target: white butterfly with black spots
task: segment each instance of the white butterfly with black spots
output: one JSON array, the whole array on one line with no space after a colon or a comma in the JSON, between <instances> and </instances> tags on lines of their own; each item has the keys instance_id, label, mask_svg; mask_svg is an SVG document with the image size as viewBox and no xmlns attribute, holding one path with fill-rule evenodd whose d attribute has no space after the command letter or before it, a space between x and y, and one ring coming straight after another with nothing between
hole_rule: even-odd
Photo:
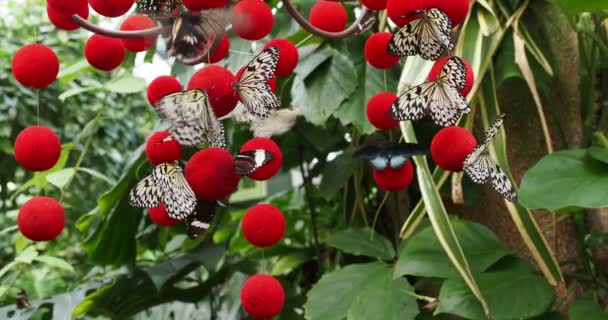
<instances>
[{"instance_id":1,"label":"white butterfly with black spots","mask_svg":"<svg viewBox=\"0 0 608 320\"><path fill-rule=\"evenodd\" d=\"M242 176L247 176L251 174L261 167L262 167L270 162L274 159L274 153L268 150L261 149L257 149L239 153L235 157L235 168L237 175Z\"/></svg>"},{"instance_id":2,"label":"white butterfly with black spots","mask_svg":"<svg viewBox=\"0 0 608 320\"><path fill-rule=\"evenodd\" d=\"M389 44L388 49L391 54L399 56L409 56L420 55L423 59L435 61L441 57L448 54L454 47L451 41L451 34L452 22L445 12L440 9L435 8L413 13L415 14L421 14L421 17L410 22L403 26L398 32L394 34Z\"/></svg>"},{"instance_id":3,"label":"white butterfly with black spots","mask_svg":"<svg viewBox=\"0 0 608 320\"><path fill-rule=\"evenodd\" d=\"M254 58L245 68L237 82L233 83L234 88L238 93L247 111L256 117L262 119L270 117L273 112L280 107L280 102L268 84L268 82L274 75L280 54L279 47L273 46L264 50Z\"/></svg>"},{"instance_id":4,"label":"white butterfly with black spots","mask_svg":"<svg viewBox=\"0 0 608 320\"><path fill-rule=\"evenodd\" d=\"M354 152L353 157L369 160L371 165L378 171L382 171L389 167L395 170L397 170L404 166L407 161L414 155L425 155L428 151L428 149L417 144L405 143L401 144L382 144L368 145L361 148Z\"/></svg>"},{"instance_id":5,"label":"white butterfly with black spots","mask_svg":"<svg viewBox=\"0 0 608 320\"><path fill-rule=\"evenodd\" d=\"M490 128L486 131L483 143L476 147L467 157L464 162L464 171L475 183L480 184L490 183L495 190L500 193L502 197L512 202L517 201L517 193L513 185L507 176L491 156L489 150L489 144L502 125L505 115L503 114L497 118Z\"/></svg>"},{"instance_id":6,"label":"white butterfly with black spots","mask_svg":"<svg viewBox=\"0 0 608 320\"><path fill-rule=\"evenodd\" d=\"M167 41L168 52L170 56L175 56L178 60L182 61L186 59L195 59L201 57L206 54L208 54L214 43L218 42L221 37L225 32L229 17L227 9L223 8L202 10L195 15L185 13L174 19L171 33Z\"/></svg>"},{"instance_id":7,"label":"white butterfly with black spots","mask_svg":"<svg viewBox=\"0 0 608 320\"><path fill-rule=\"evenodd\" d=\"M164 163L156 166L151 174L139 182L131 191L129 195L129 204L134 207L145 208L154 208L164 204L169 216L174 219L182 221L189 217L195 209L197 202L196 196L184 176L181 168L177 162L172 163Z\"/></svg>"},{"instance_id":8,"label":"white butterfly with black spots","mask_svg":"<svg viewBox=\"0 0 608 320\"><path fill-rule=\"evenodd\" d=\"M181 0L137 0L136 2L139 10L144 14L156 17L162 17L171 16L176 9L181 5Z\"/></svg>"},{"instance_id":9,"label":"white butterfly with black spots","mask_svg":"<svg viewBox=\"0 0 608 320\"><path fill-rule=\"evenodd\" d=\"M391 106L390 113L392 118L399 121L412 120L419 120L429 115L436 124L443 127L447 127L455 125L462 115L470 112L466 98L458 92L464 88L466 81L466 66L460 57L452 57L446 61L442 69L441 74L434 80L415 87L406 92Z\"/></svg>"},{"instance_id":10,"label":"white butterfly with black spots","mask_svg":"<svg viewBox=\"0 0 608 320\"><path fill-rule=\"evenodd\" d=\"M203 144L207 144L212 147L222 148L226 148L224 128L220 121L217 119L209 102L209 98L204 90L196 89L170 94L164 97L157 102L154 107L161 119L171 123L171 136L163 140L162 142L173 139L177 140L182 146L197 146Z\"/></svg>"}]
</instances>

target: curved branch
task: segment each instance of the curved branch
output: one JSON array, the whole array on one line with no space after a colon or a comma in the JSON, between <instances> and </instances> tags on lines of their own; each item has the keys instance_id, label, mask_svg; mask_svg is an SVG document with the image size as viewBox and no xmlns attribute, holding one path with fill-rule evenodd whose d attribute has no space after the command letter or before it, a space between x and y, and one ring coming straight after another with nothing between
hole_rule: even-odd
<instances>
[{"instance_id":1,"label":"curved branch","mask_svg":"<svg viewBox=\"0 0 608 320\"><path fill-rule=\"evenodd\" d=\"M129 31L125 31L113 30L105 29L91 23L87 20L83 18L76 14L69 17L73 22L77 24L83 28L94 33L114 38L128 39L131 38L143 38L156 37L162 34L165 30L169 30L169 26L161 26L153 28L141 30Z\"/></svg>"},{"instance_id":2,"label":"curved branch","mask_svg":"<svg viewBox=\"0 0 608 320\"><path fill-rule=\"evenodd\" d=\"M315 27L304 17L300 13L293 5L290 0L282 0L283 5L288 12L298 23L305 30L312 34L329 40L338 40L352 36L363 32L370 28L375 21L374 13L363 6L361 14L353 24L345 30L338 32L329 32L321 30Z\"/></svg>"}]
</instances>

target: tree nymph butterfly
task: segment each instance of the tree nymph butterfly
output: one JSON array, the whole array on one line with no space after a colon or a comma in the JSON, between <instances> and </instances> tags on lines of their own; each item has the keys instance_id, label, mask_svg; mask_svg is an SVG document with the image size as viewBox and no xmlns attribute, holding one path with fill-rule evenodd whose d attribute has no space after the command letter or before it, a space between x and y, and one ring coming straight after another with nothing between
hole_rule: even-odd
<instances>
[{"instance_id":1,"label":"tree nymph butterfly","mask_svg":"<svg viewBox=\"0 0 608 320\"><path fill-rule=\"evenodd\" d=\"M167 41L168 52L170 56L174 56L180 61L197 59L205 55L209 55L214 43L218 41L224 33L228 22L228 11L224 8L203 10L198 13L194 14L185 13L174 19L171 33Z\"/></svg>"},{"instance_id":2,"label":"tree nymph butterfly","mask_svg":"<svg viewBox=\"0 0 608 320\"><path fill-rule=\"evenodd\" d=\"M242 176L247 176L251 174L261 167L267 164L274 159L274 153L268 150L261 149L257 149L239 153L235 157L236 171L237 175Z\"/></svg>"},{"instance_id":3,"label":"tree nymph butterfly","mask_svg":"<svg viewBox=\"0 0 608 320\"><path fill-rule=\"evenodd\" d=\"M181 0L136 0L137 8L144 14L151 16L163 18L164 17L170 17L175 14L179 14L179 8L181 4Z\"/></svg>"},{"instance_id":4,"label":"tree nymph butterfly","mask_svg":"<svg viewBox=\"0 0 608 320\"><path fill-rule=\"evenodd\" d=\"M413 156L418 155L425 155L428 151L428 149L417 144L405 143L403 144L377 144L364 146L354 152L353 157L368 160L375 170L382 171L389 167L395 170L397 170L404 166L407 161Z\"/></svg>"}]
</instances>

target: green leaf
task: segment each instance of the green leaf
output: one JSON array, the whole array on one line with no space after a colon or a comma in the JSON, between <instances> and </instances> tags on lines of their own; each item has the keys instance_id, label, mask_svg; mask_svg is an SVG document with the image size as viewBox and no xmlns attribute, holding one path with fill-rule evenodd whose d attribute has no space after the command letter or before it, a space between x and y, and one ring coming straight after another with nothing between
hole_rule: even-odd
<instances>
[{"instance_id":1,"label":"green leaf","mask_svg":"<svg viewBox=\"0 0 608 320\"><path fill-rule=\"evenodd\" d=\"M15 266L17 265L17 262L15 261L10 261L12 262L8 263L0 269L0 279L9 271Z\"/></svg>"},{"instance_id":2,"label":"green leaf","mask_svg":"<svg viewBox=\"0 0 608 320\"><path fill-rule=\"evenodd\" d=\"M146 86L146 82L143 78L131 76L127 76L115 80L110 82L105 85L105 89L112 92L125 94L141 92L145 90Z\"/></svg>"},{"instance_id":3,"label":"green leaf","mask_svg":"<svg viewBox=\"0 0 608 320\"><path fill-rule=\"evenodd\" d=\"M335 194L345 186L356 170L361 165L361 161L353 158L351 151L345 151L339 155L332 161L327 164L324 170L320 186L320 190L321 194L324 198L329 200L333 198Z\"/></svg>"},{"instance_id":4,"label":"green leaf","mask_svg":"<svg viewBox=\"0 0 608 320\"><path fill-rule=\"evenodd\" d=\"M489 272L476 276L477 282L485 299L489 305L494 320L528 319L544 312L551 304L553 297L553 289L542 276L530 273L512 272ZM439 303L436 313L448 313L475 320L481 320L486 319L482 308L465 283L459 279L447 279L440 289Z\"/></svg>"},{"instance_id":5,"label":"green leaf","mask_svg":"<svg viewBox=\"0 0 608 320\"><path fill-rule=\"evenodd\" d=\"M603 320L608 319L608 312L600 307L597 302L592 299L588 294L576 300L570 307L569 312L569 320Z\"/></svg>"},{"instance_id":6,"label":"green leaf","mask_svg":"<svg viewBox=\"0 0 608 320\"><path fill-rule=\"evenodd\" d=\"M85 58L83 58L78 61L66 67L61 69L57 77L57 79L64 83L68 83L77 78L81 73L90 68L89 64Z\"/></svg>"},{"instance_id":7,"label":"green leaf","mask_svg":"<svg viewBox=\"0 0 608 320\"><path fill-rule=\"evenodd\" d=\"M587 156L587 149L558 151L543 158L525 174L522 180L520 194L520 202L525 206L531 209L546 209L554 211L571 207L590 208L596 208L608 206L608 197L605 197L605 190L608 190L608 165Z\"/></svg>"},{"instance_id":8,"label":"green leaf","mask_svg":"<svg viewBox=\"0 0 608 320\"><path fill-rule=\"evenodd\" d=\"M354 255L361 255L389 260L395 258L395 251L392 244L384 237L373 231L373 239L372 236L372 230L369 228L349 228L349 229L338 231L331 234L328 240L328 245Z\"/></svg>"},{"instance_id":9,"label":"green leaf","mask_svg":"<svg viewBox=\"0 0 608 320\"><path fill-rule=\"evenodd\" d=\"M50 266L70 272L75 272L75 271L71 264L70 264L64 260L56 257L44 255L36 256L33 260L43 263Z\"/></svg>"},{"instance_id":10,"label":"green leaf","mask_svg":"<svg viewBox=\"0 0 608 320\"><path fill-rule=\"evenodd\" d=\"M281 256L277 262L273 266L271 273L273 276L277 276L286 275L299 266L303 263L312 259L312 253L305 251L298 252Z\"/></svg>"},{"instance_id":11,"label":"green leaf","mask_svg":"<svg viewBox=\"0 0 608 320\"><path fill-rule=\"evenodd\" d=\"M103 174L98 171L88 168L81 167L77 169L94 177L104 181L111 185L112 185L116 182L114 180Z\"/></svg>"},{"instance_id":12,"label":"green leaf","mask_svg":"<svg viewBox=\"0 0 608 320\"><path fill-rule=\"evenodd\" d=\"M604 148L594 147L592 147L588 149L587 154L594 159L602 162L608 164L608 149Z\"/></svg>"},{"instance_id":13,"label":"green leaf","mask_svg":"<svg viewBox=\"0 0 608 320\"><path fill-rule=\"evenodd\" d=\"M46 180L53 185L61 189L71 180L74 175L76 171L74 168L67 168L56 172L50 173L50 174L46 176Z\"/></svg>"},{"instance_id":14,"label":"green leaf","mask_svg":"<svg viewBox=\"0 0 608 320\"><path fill-rule=\"evenodd\" d=\"M28 264L31 264L33 260L37 257L39 253L38 252L34 247L35 246L29 246L23 251L15 258L15 261Z\"/></svg>"},{"instance_id":15,"label":"green leaf","mask_svg":"<svg viewBox=\"0 0 608 320\"><path fill-rule=\"evenodd\" d=\"M558 6L565 12L570 15L575 15L579 13L588 12L594 12L596 13L605 12L608 10L608 6L605 0L587 0L583 1L577 0L548 0Z\"/></svg>"},{"instance_id":16,"label":"green leaf","mask_svg":"<svg viewBox=\"0 0 608 320\"><path fill-rule=\"evenodd\" d=\"M418 306L414 298L407 295L407 292L414 292L414 288L407 282L405 278L391 279L391 277L385 277L381 282L371 285L358 296L348 312L348 320L365 320L374 319L391 320L414 319L419 313Z\"/></svg>"},{"instance_id":17,"label":"green leaf","mask_svg":"<svg viewBox=\"0 0 608 320\"><path fill-rule=\"evenodd\" d=\"M75 96L85 92L101 89L103 87L99 86L91 86L87 87L76 87L69 89L62 93L58 96L58 99L63 102L69 98L73 96Z\"/></svg>"},{"instance_id":18,"label":"green leaf","mask_svg":"<svg viewBox=\"0 0 608 320\"><path fill-rule=\"evenodd\" d=\"M412 275L428 277L450 278L459 277L459 273L450 262L450 258L445 253L432 227L429 226L408 239L401 249L395 269L395 277L406 275ZM494 233L481 224L460 220L453 220L452 225L457 238L474 274L484 271L500 259L509 254Z\"/></svg>"}]
</instances>

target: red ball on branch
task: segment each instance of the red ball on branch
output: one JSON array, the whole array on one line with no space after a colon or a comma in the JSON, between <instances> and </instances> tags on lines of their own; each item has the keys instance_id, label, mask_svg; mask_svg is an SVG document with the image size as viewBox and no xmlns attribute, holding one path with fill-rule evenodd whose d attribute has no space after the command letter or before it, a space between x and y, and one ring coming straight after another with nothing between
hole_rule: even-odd
<instances>
[{"instance_id":1,"label":"red ball on branch","mask_svg":"<svg viewBox=\"0 0 608 320\"><path fill-rule=\"evenodd\" d=\"M148 140L146 145L145 152L147 158L149 162L155 165L158 165L162 163L167 163L176 161L181 159L182 151L182 147L176 140L172 140L164 142L160 142L171 135L171 133L167 131L158 131L153 134Z\"/></svg>"},{"instance_id":2,"label":"red ball on branch","mask_svg":"<svg viewBox=\"0 0 608 320\"><path fill-rule=\"evenodd\" d=\"M310 23L315 27L321 30L329 32L339 32L344 30L348 22L348 15L344 6L338 2L321 0L314 4L310 11L309 18Z\"/></svg>"},{"instance_id":3,"label":"red ball on branch","mask_svg":"<svg viewBox=\"0 0 608 320\"><path fill-rule=\"evenodd\" d=\"M392 55L388 50L388 45L391 40L393 35L388 32L379 32L370 36L366 41L364 48L364 55L368 63L372 66L378 69L388 69L394 66L399 62L400 58L399 56Z\"/></svg>"},{"instance_id":4,"label":"red ball on branch","mask_svg":"<svg viewBox=\"0 0 608 320\"><path fill-rule=\"evenodd\" d=\"M25 169L31 171L45 171L53 167L59 159L61 154L61 143L59 137L49 128L42 126L30 126L21 131L16 138L14 146L14 153L16 161Z\"/></svg>"},{"instance_id":5,"label":"red ball on branch","mask_svg":"<svg viewBox=\"0 0 608 320\"><path fill-rule=\"evenodd\" d=\"M274 46L279 47L280 56L276 68L275 74L279 76L287 76L291 74L295 69L298 63L299 59L299 53L297 47L293 43L288 40L279 38L269 41L264 47L264 49Z\"/></svg>"},{"instance_id":6,"label":"red ball on branch","mask_svg":"<svg viewBox=\"0 0 608 320\"><path fill-rule=\"evenodd\" d=\"M88 5L87 0L47 0L47 7L52 6L55 11L64 15L70 15L77 14L84 18L80 13L83 7L86 6L88 11Z\"/></svg>"},{"instance_id":7,"label":"red ball on branch","mask_svg":"<svg viewBox=\"0 0 608 320\"><path fill-rule=\"evenodd\" d=\"M286 226L286 222L282 212L275 206L268 204L258 204L248 209L245 214L242 220L242 230L244 235L248 242L257 247L270 247L277 243L284 235Z\"/></svg>"},{"instance_id":8,"label":"red ball on branch","mask_svg":"<svg viewBox=\"0 0 608 320\"><path fill-rule=\"evenodd\" d=\"M283 307L285 300L285 296L283 288L279 281L270 275L258 274L251 277L246 281L241 289L240 297L243 308L250 316L256 319L269 319L280 313Z\"/></svg>"},{"instance_id":9,"label":"red ball on branch","mask_svg":"<svg viewBox=\"0 0 608 320\"><path fill-rule=\"evenodd\" d=\"M147 98L150 104L153 105L159 100L163 97L172 93L180 92L183 88L178 79L172 76L160 76L155 79L148 85L147 92Z\"/></svg>"},{"instance_id":10,"label":"red ball on branch","mask_svg":"<svg viewBox=\"0 0 608 320\"><path fill-rule=\"evenodd\" d=\"M379 187L385 190L395 192L404 190L409 187L413 180L414 173L414 169L411 161L407 161L401 168L395 169L388 167L384 170L380 171L375 169L373 171L373 175L374 179Z\"/></svg>"},{"instance_id":11,"label":"red ball on branch","mask_svg":"<svg viewBox=\"0 0 608 320\"><path fill-rule=\"evenodd\" d=\"M84 49L85 57L90 65L99 70L106 71L110 71L121 65L125 57L125 49L121 40L100 35L95 34L88 39Z\"/></svg>"},{"instance_id":12,"label":"red ball on branch","mask_svg":"<svg viewBox=\"0 0 608 320\"><path fill-rule=\"evenodd\" d=\"M477 145L477 141L471 132L464 128L455 126L441 129L433 138L430 148L431 155L435 163L441 168L446 171L461 172L463 169L463 165L464 161Z\"/></svg>"},{"instance_id":13,"label":"red ball on branch","mask_svg":"<svg viewBox=\"0 0 608 320\"><path fill-rule=\"evenodd\" d=\"M451 20L452 24L452 28L455 28L463 22L467 15L469 10L470 4L470 0L436 0L436 7L444 11L448 16Z\"/></svg>"},{"instance_id":14,"label":"red ball on branch","mask_svg":"<svg viewBox=\"0 0 608 320\"><path fill-rule=\"evenodd\" d=\"M183 5L189 10L192 11L199 11L204 9L221 8L225 7L227 2L227 0L182 0Z\"/></svg>"},{"instance_id":15,"label":"red ball on branch","mask_svg":"<svg viewBox=\"0 0 608 320\"><path fill-rule=\"evenodd\" d=\"M179 221L174 219L169 216L163 203L159 206L154 208L149 208L148 210L148 214L151 220L156 224L162 226L173 226L179 223Z\"/></svg>"},{"instance_id":16,"label":"red ball on branch","mask_svg":"<svg viewBox=\"0 0 608 320\"><path fill-rule=\"evenodd\" d=\"M361 0L361 3L366 7L372 10L374 10L378 11L386 9L387 4L387 0Z\"/></svg>"},{"instance_id":17,"label":"red ball on branch","mask_svg":"<svg viewBox=\"0 0 608 320\"><path fill-rule=\"evenodd\" d=\"M47 3L47 15L51 23L57 28L69 31L75 30L81 27L72 21L69 14L66 14ZM84 19L88 19L89 13L89 6L87 0L80 2L74 2L77 3L81 3L81 7L77 8L75 13Z\"/></svg>"},{"instance_id":18,"label":"red ball on branch","mask_svg":"<svg viewBox=\"0 0 608 320\"><path fill-rule=\"evenodd\" d=\"M94 10L101 15L112 18L121 16L129 11L129 10L134 4L135 0L89 0L89 3Z\"/></svg>"},{"instance_id":19,"label":"red ball on branch","mask_svg":"<svg viewBox=\"0 0 608 320\"><path fill-rule=\"evenodd\" d=\"M390 130L396 128L399 124L399 122L395 120L390 116L389 111L393 103L398 99L397 95L391 92L382 92L375 95L368 101L366 111L367 117L371 124L375 127L382 130Z\"/></svg>"},{"instance_id":20,"label":"red ball on branch","mask_svg":"<svg viewBox=\"0 0 608 320\"><path fill-rule=\"evenodd\" d=\"M210 103L216 116L218 117L222 117L228 114L236 107L239 98L232 84L235 80L234 75L226 68L216 65L207 65L192 75L187 87L188 90L195 89L205 89L209 97Z\"/></svg>"},{"instance_id":21,"label":"red ball on branch","mask_svg":"<svg viewBox=\"0 0 608 320\"><path fill-rule=\"evenodd\" d=\"M56 80L59 70L59 61L57 56L53 50L43 45L37 44L31 44L23 47L18 50L13 57L12 64L12 72L16 80L23 86L36 89L41 89L46 87Z\"/></svg>"},{"instance_id":22,"label":"red ball on branch","mask_svg":"<svg viewBox=\"0 0 608 320\"><path fill-rule=\"evenodd\" d=\"M280 169L282 165L283 157L282 153L279 147L273 140L266 138L255 138L248 141L241 147L240 152L250 151L254 150L259 149L267 150L272 152L274 157L272 161L263 166L259 168L251 174L248 177L254 180L261 181L267 180L271 178L277 174Z\"/></svg>"},{"instance_id":23,"label":"red ball on branch","mask_svg":"<svg viewBox=\"0 0 608 320\"><path fill-rule=\"evenodd\" d=\"M239 180L239 176L235 173L235 163L233 155L226 150L218 148L208 148L195 153L185 166L185 176L197 197L209 201L225 199L227 196L236 191Z\"/></svg>"},{"instance_id":24,"label":"red ball on branch","mask_svg":"<svg viewBox=\"0 0 608 320\"><path fill-rule=\"evenodd\" d=\"M246 40L258 40L263 38L271 32L274 22L274 18L270 6L261 0L242 0L233 7L231 19L234 32L242 38Z\"/></svg>"},{"instance_id":25,"label":"red ball on branch","mask_svg":"<svg viewBox=\"0 0 608 320\"><path fill-rule=\"evenodd\" d=\"M156 27L156 23L152 19L145 15L140 14L136 14L128 17L120 26L120 30L126 31L130 31L143 30L152 28ZM149 37L147 38L122 39L123 44L125 48L129 51L134 52L140 52L145 51L152 47L156 41L156 37Z\"/></svg>"},{"instance_id":26,"label":"red ball on branch","mask_svg":"<svg viewBox=\"0 0 608 320\"><path fill-rule=\"evenodd\" d=\"M64 228L66 219L64 209L60 203L54 199L48 197L40 196L29 200L20 208L17 220L18 227L22 235L33 241L50 241L57 238Z\"/></svg>"},{"instance_id":27,"label":"red ball on branch","mask_svg":"<svg viewBox=\"0 0 608 320\"><path fill-rule=\"evenodd\" d=\"M229 39L226 35L222 35L220 42L217 47L213 53L209 58L208 64L209 63L215 63L220 61L227 57L229 52L230 47L230 43Z\"/></svg>"},{"instance_id":28,"label":"red ball on branch","mask_svg":"<svg viewBox=\"0 0 608 320\"><path fill-rule=\"evenodd\" d=\"M465 85L462 90L458 91L464 96L467 96L470 92L474 84L474 74L473 70L471 66L465 59L459 58L465 64L466 68L465 81ZM442 69L445 64L452 56L443 57L436 61L429 73L428 80L433 82L437 77L441 75Z\"/></svg>"}]
</instances>

